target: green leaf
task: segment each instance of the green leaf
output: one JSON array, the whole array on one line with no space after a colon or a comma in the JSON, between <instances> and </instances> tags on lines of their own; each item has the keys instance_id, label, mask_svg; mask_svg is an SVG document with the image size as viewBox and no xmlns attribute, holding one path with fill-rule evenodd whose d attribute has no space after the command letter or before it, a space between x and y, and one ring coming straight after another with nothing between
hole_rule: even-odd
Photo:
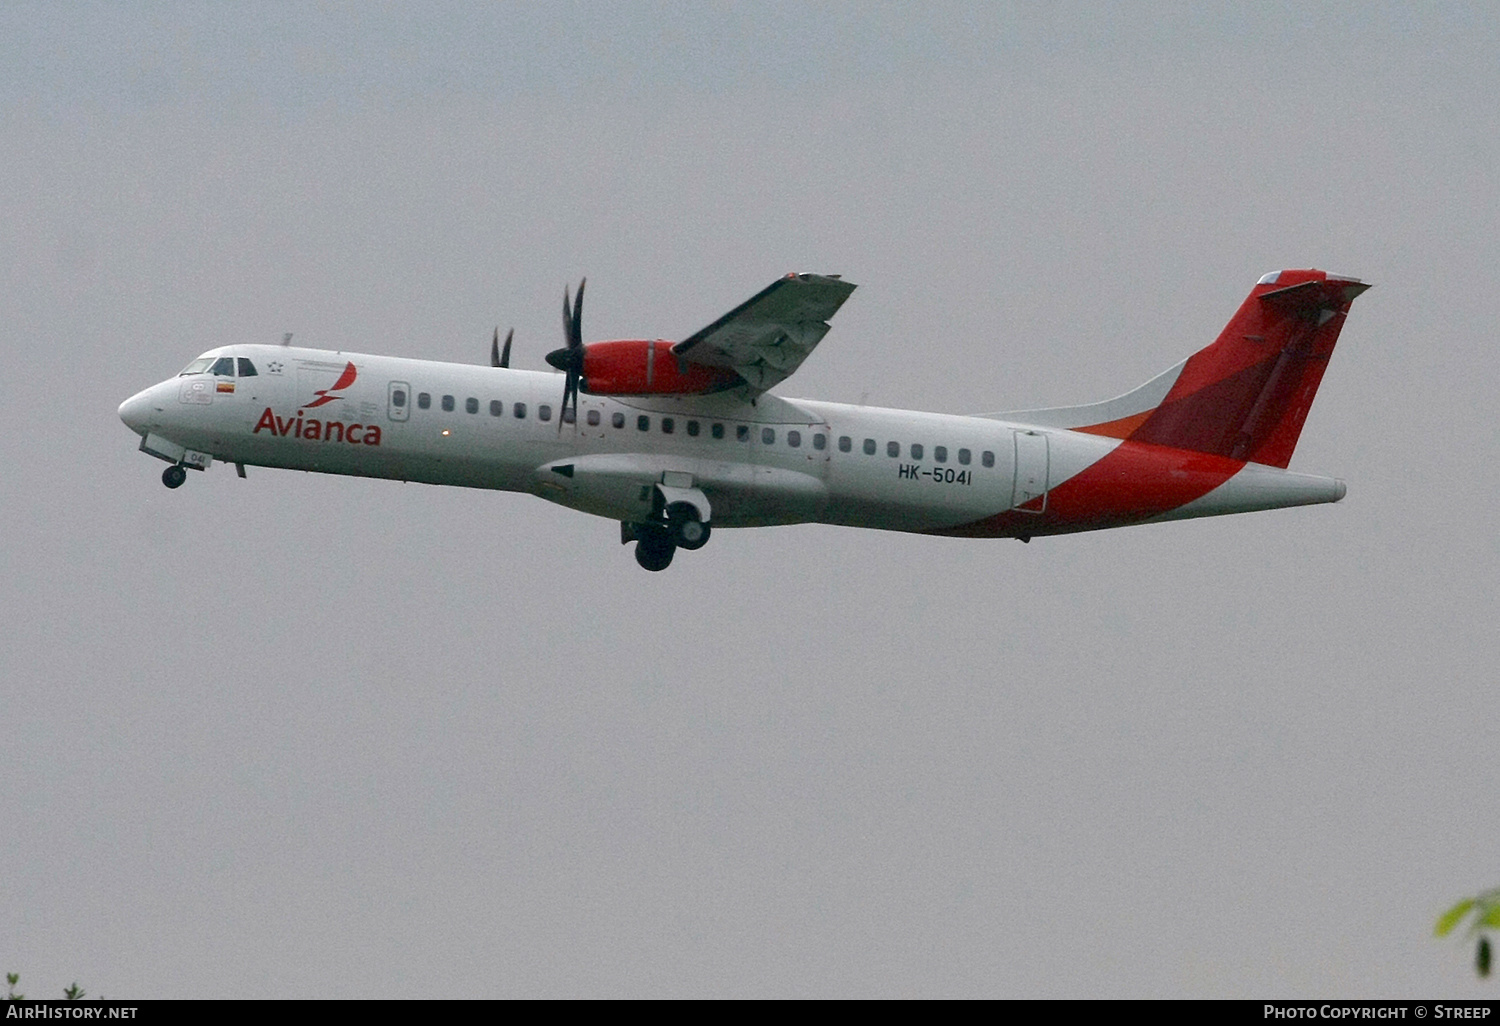
<instances>
[{"instance_id":1,"label":"green leaf","mask_svg":"<svg viewBox=\"0 0 1500 1026\"><path fill-rule=\"evenodd\" d=\"M1480 977L1488 977L1491 969L1491 947L1488 937L1481 937L1476 954L1476 971Z\"/></svg>"},{"instance_id":2,"label":"green leaf","mask_svg":"<svg viewBox=\"0 0 1500 1026\"><path fill-rule=\"evenodd\" d=\"M1500 902L1482 906L1476 926L1480 928L1500 928Z\"/></svg>"},{"instance_id":3,"label":"green leaf","mask_svg":"<svg viewBox=\"0 0 1500 1026\"><path fill-rule=\"evenodd\" d=\"M1461 901L1447 911L1440 917L1435 926L1435 935L1440 937L1449 934L1457 923L1463 919L1475 905L1475 899L1469 898Z\"/></svg>"}]
</instances>

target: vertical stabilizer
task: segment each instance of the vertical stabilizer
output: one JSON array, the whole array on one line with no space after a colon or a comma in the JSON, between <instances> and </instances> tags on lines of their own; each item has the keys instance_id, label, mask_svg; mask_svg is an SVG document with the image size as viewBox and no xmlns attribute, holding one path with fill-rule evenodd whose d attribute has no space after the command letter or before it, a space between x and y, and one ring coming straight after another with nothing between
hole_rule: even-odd
<instances>
[{"instance_id":1,"label":"vertical stabilizer","mask_svg":"<svg viewBox=\"0 0 1500 1026\"><path fill-rule=\"evenodd\" d=\"M1276 272L1263 276L1215 342L1143 386L1116 399L1093 405L1003 414L1003 418L1199 452L1283 468L1287 467L1314 397L1353 300L1370 286L1356 280L1307 269Z\"/></svg>"}]
</instances>

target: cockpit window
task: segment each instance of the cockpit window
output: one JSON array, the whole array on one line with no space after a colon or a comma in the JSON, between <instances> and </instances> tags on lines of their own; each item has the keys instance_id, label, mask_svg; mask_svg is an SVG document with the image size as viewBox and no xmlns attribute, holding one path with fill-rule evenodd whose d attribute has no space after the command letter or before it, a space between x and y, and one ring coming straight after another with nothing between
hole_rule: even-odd
<instances>
[{"instance_id":1,"label":"cockpit window","mask_svg":"<svg viewBox=\"0 0 1500 1026\"><path fill-rule=\"evenodd\" d=\"M179 376L184 376L197 374L205 372L213 362L213 358L209 357L201 357L191 362L184 370L180 372Z\"/></svg>"},{"instance_id":2,"label":"cockpit window","mask_svg":"<svg viewBox=\"0 0 1500 1026\"><path fill-rule=\"evenodd\" d=\"M213 364L210 373L219 376L227 376L231 377L235 376L235 361L233 357L223 357L216 360Z\"/></svg>"},{"instance_id":3,"label":"cockpit window","mask_svg":"<svg viewBox=\"0 0 1500 1026\"><path fill-rule=\"evenodd\" d=\"M238 369L238 376L242 377L257 376L257 372L255 367L249 359L241 357L237 359Z\"/></svg>"}]
</instances>

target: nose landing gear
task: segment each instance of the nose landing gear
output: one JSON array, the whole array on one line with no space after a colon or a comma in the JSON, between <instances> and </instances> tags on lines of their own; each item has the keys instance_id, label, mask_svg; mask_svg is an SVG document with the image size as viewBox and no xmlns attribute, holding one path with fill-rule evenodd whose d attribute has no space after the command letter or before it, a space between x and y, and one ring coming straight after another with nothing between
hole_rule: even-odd
<instances>
[{"instance_id":1,"label":"nose landing gear","mask_svg":"<svg viewBox=\"0 0 1500 1026\"><path fill-rule=\"evenodd\" d=\"M179 464L173 464L165 469L162 474L162 482L168 489L175 489L181 486L186 480L186 472L183 466Z\"/></svg>"}]
</instances>

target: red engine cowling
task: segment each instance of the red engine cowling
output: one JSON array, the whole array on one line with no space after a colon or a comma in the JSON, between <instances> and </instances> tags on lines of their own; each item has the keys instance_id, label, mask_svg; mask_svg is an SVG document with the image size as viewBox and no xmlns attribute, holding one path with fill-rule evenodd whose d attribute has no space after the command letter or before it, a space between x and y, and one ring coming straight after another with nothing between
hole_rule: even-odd
<instances>
[{"instance_id":1,"label":"red engine cowling","mask_svg":"<svg viewBox=\"0 0 1500 1026\"><path fill-rule=\"evenodd\" d=\"M584 347L581 389L591 395L704 394L729 388L743 381L733 370L680 361L671 351L674 343L662 340L619 340L590 343Z\"/></svg>"}]
</instances>

